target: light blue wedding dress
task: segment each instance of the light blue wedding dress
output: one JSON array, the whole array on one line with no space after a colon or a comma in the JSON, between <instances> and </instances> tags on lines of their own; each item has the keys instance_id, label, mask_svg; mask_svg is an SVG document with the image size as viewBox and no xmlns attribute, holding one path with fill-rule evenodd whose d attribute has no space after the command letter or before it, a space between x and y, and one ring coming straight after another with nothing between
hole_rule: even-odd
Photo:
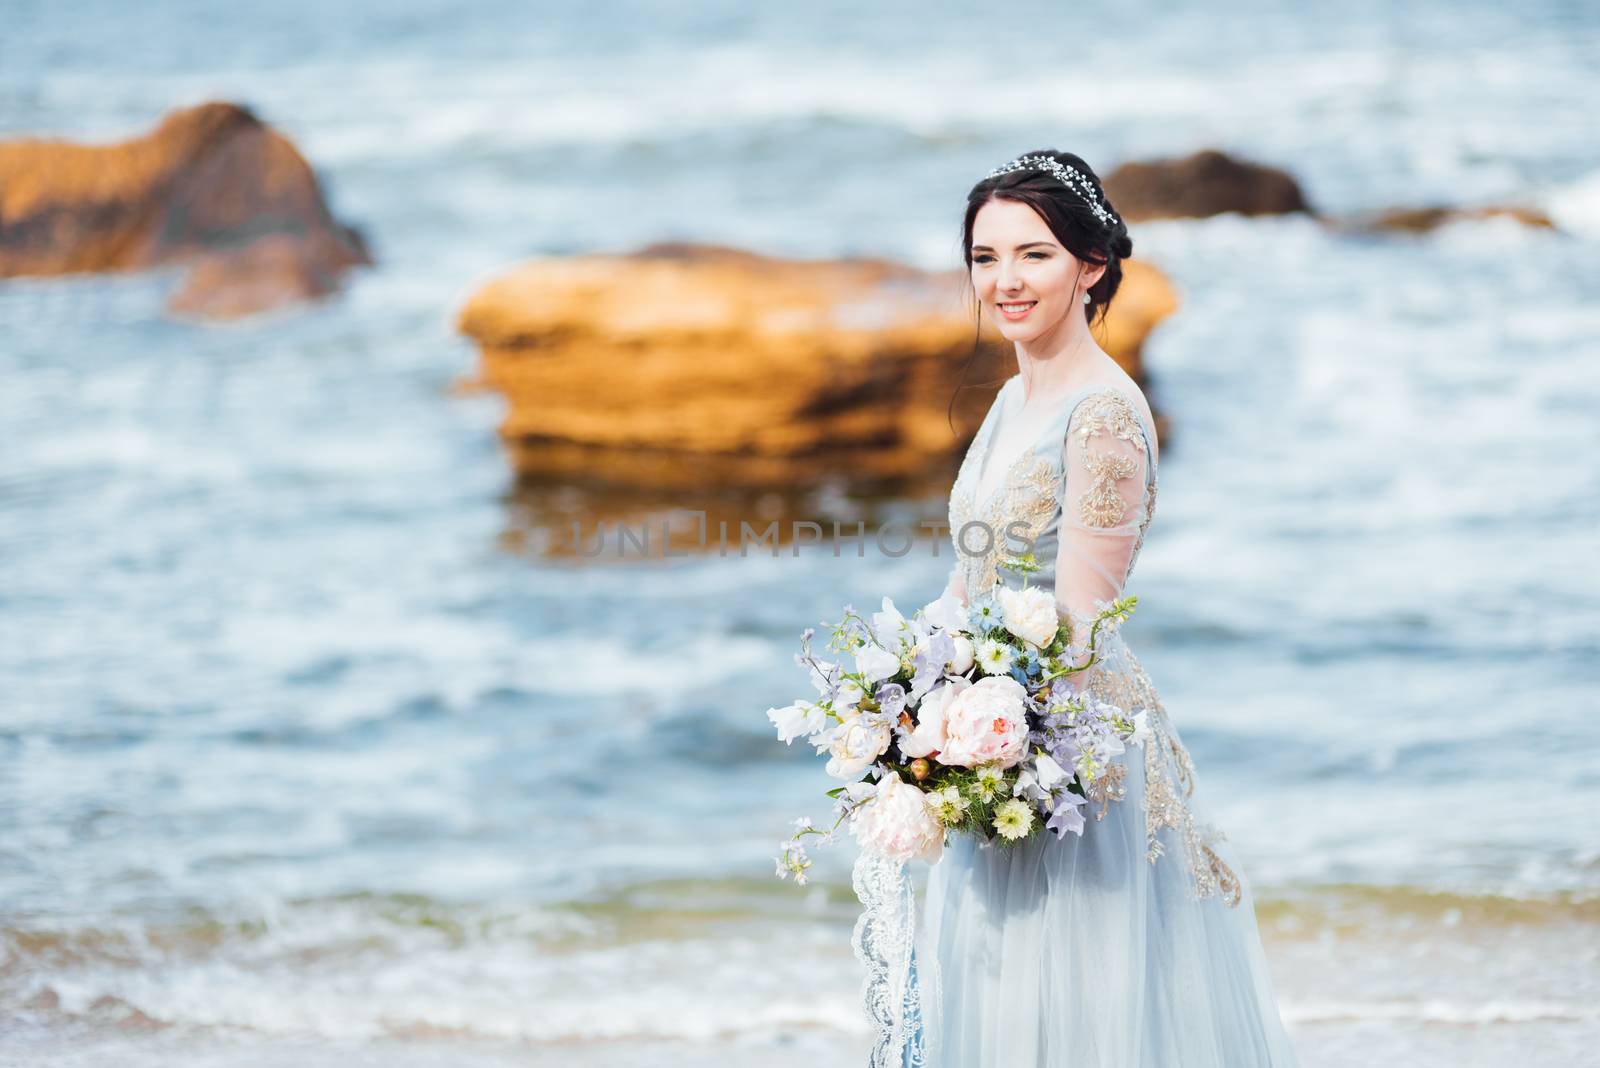
<instances>
[{"instance_id":1,"label":"light blue wedding dress","mask_svg":"<svg viewBox=\"0 0 1600 1068\"><path fill-rule=\"evenodd\" d=\"M913 938L901 940L904 971L893 988L897 1028L882 1028L873 1068L1285 1068L1298 1064L1278 1012L1254 915L1250 887L1222 833L1206 823L1195 769L1153 686L1121 634L1113 630L1100 663L1078 677L1089 692L1132 713L1147 709L1153 735L1142 748L1129 747L1112 777L1123 798L1088 805L1082 836L1045 831L1013 846L990 845L966 833L950 833L942 858L930 868L922 907L889 893ZM949 498L952 541L974 521L1018 536L989 550L975 527L958 547L950 588L969 602L998 581L1020 588L1025 576L996 565L1030 539L1037 570L1026 583L1057 591L1058 609L1081 621L1096 615L1096 604L1120 596L1148 527L1157 493L1155 436L1134 397L1119 387L1093 386L1072 394L1013 461L988 455L999 424L1021 417L1024 387L1018 375L1003 385L966 454Z\"/></svg>"}]
</instances>

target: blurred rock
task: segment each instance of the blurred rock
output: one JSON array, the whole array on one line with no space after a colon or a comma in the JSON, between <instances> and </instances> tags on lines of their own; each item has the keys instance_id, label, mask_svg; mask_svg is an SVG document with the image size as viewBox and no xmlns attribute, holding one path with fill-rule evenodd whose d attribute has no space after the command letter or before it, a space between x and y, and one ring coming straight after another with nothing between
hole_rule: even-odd
<instances>
[{"instance_id":1,"label":"blurred rock","mask_svg":"<svg viewBox=\"0 0 1600 1068\"><path fill-rule=\"evenodd\" d=\"M949 475L1000 382L1015 370L1011 349L986 323L971 380L986 382L956 397L954 432L948 414L976 335L960 272L933 274L884 260L791 261L715 246L666 244L627 255L598 255L530 262L490 282L469 298L458 327L481 346L478 384L503 392L510 404L501 431L516 471L526 480L545 485L590 484L715 491L735 487L893 484ZM1176 295L1167 280L1147 264L1131 260L1100 343L1141 381L1140 346L1155 324L1176 308Z\"/></svg>"},{"instance_id":2,"label":"blurred rock","mask_svg":"<svg viewBox=\"0 0 1600 1068\"><path fill-rule=\"evenodd\" d=\"M1312 211L1296 179L1285 170L1240 160L1215 150L1203 150L1182 158L1127 162L1116 168L1102 183L1115 209L1127 220L1179 217L1203 217L1230 212L1248 215L1265 215Z\"/></svg>"},{"instance_id":3,"label":"blurred rock","mask_svg":"<svg viewBox=\"0 0 1600 1068\"><path fill-rule=\"evenodd\" d=\"M292 144L240 105L210 103L169 113L150 135L108 146L35 139L0 142L0 277L132 270L176 263L195 264L195 269L169 302L173 311L200 316L232 317L258 312L332 292L347 268L373 262L359 233L332 218L312 169Z\"/></svg>"},{"instance_id":4,"label":"blurred rock","mask_svg":"<svg viewBox=\"0 0 1600 1068\"><path fill-rule=\"evenodd\" d=\"M1464 220L1478 220L1496 217L1507 217L1525 225L1556 230L1555 223L1541 211L1530 207L1488 205L1473 207L1434 206L1414 208L1392 208L1373 213L1353 215L1339 219L1332 224L1340 229L1353 232L1388 232L1425 233L1449 223Z\"/></svg>"},{"instance_id":5,"label":"blurred rock","mask_svg":"<svg viewBox=\"0 0 1600 1068\"><path fill-rule=\"evenodd\" d=\"M1333 217L1320 215L1310 207L1296 179L1285 170L1240 160L1210 149L1178 159L1128 162L1115 169L1104 181L1108 197L1127 220L1186 217L1203 217L1229 212L1255 216L1299 212L1310 214L1332 230L1347 233L1426 232L1456 220L1505 216L1530 226L1555 229L1554 223L1538 209L1520 206L1451 207L1446 205L1411 208L1400 207Z\"/></svg>"}]
</instances>

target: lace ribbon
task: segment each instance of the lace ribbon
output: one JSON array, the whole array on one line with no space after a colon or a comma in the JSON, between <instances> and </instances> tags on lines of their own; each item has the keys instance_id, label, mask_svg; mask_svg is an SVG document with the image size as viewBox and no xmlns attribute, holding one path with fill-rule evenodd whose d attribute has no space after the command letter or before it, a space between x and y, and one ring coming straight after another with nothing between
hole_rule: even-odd
<instances>
[{"instance_id":1,"label":"lace ribbon","mask_svg":"<svg viewBox=\"0 0 1600 1068\"><path fill-rule=\"evenodd\" d=\"M915 898L906 864L863 849L854 865L851 878L854 890L864 907L852 933L852 948L867 972L863 986L864 1009L874 1029L874 1041L868 1068L901 1068L924 1065L924 1042L920 995L913 956L915 928Z\"/></svg>"}]
</instances>

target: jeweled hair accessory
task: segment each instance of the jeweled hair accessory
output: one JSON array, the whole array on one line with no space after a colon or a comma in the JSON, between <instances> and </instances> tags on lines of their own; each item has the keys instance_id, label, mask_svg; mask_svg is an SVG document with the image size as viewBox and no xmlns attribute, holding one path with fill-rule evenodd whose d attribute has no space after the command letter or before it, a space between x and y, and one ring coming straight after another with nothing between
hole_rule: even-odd
<instances>
[{"instance_id":1,"label":"jeweled hair accessory","mask_svg":"<svg viewBox=\"0 0 1600 1068\"><path fill-rule=\"evenodd\" d=\"M1048 156L1021 156L990 172L986 177L993 178L1019 170L1040 170L1049 173L1080 196L1104 225L1113 226L1118 217L1101 201L1089 179L1079 171Z\"/></svg>"}]
</instances>

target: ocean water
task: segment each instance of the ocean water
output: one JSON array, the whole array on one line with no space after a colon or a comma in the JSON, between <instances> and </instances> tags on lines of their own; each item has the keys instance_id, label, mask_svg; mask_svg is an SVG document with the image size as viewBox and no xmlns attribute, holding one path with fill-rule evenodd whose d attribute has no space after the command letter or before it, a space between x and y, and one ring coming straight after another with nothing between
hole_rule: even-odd
<instances>
[{"instance_id":1,"label":"ocean water","mask_svg":"<svg viewBox=\"0 0 1600 1068\"><path fill-rule=\"evenodd\" d=\"M380 263L330 302L232 325L187 325L160 314L172 274L0 282L0 1063L810 1065L864 1058L846 843L821 853L811 886L777 881L771 859L795 815L827 816L820 765L774 741L763 711L804 692L792 659L800 629L887 594L909 609L937 594L949 564L926 543L902 559L832 552L583 563L518 550L541 507L514 492L495 437L499 401L450 389L475 361L451 320L474 286L524 257L690 238L797 256L867 254L950 267L965 188L994 164L1032 147L1070 148L1099 166L1215 145L1289 169L1328 213L1434 203L1527 202L1553 215L1560 231L1466 221L1421 237L1342 237L1307 219L1218 218L1137 225L1134 250L1172 275L1185 302L1147 346L1152 398L1170 419L1157 513L1130 587L1142 600L1127 631L1190 746L1214 812L1246 862L1285 1017L1309 1067L1398 1057L1416 1065L1581 1064L1600 1036L1600 571L1600 121L1593 116L1600 20L1585 4L1353 4L1312 14L1268 4L1131 4L1089 14L1044 3L935 14L924 5L750 5L282 4L260 7L7 3L0 52L0 136L127 137L172 107L217 98L245 101L290 136L319 170L336 213L366 230ZM938 498L885 503L938 517Z\"/></svg>"}]
</instances>

